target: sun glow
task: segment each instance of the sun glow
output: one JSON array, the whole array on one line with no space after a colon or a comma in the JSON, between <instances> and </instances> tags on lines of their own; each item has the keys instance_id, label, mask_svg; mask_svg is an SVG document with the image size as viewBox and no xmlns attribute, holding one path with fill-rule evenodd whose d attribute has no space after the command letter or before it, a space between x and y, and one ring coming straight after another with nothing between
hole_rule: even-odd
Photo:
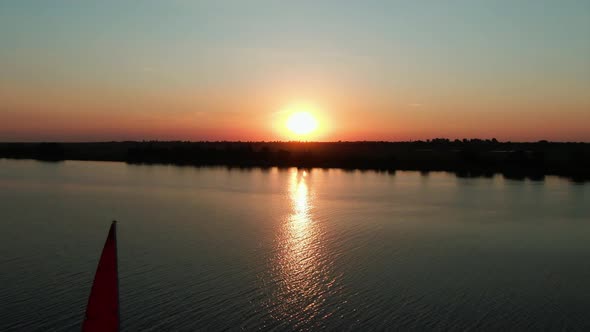
<instances>
[{"instance_id":1,"label":"sun glow","mask_svg":"<svg viewBox=\"0 0 590 332\"><path fill-rule=\"evenodd\" d=\"M313 132L317 129L318 125L317 121L312 114L306 111L298 111L289 115L287 119L286 124L287 128L293 133L302 136L307 135Z\"/></svg>"}]
</instances>

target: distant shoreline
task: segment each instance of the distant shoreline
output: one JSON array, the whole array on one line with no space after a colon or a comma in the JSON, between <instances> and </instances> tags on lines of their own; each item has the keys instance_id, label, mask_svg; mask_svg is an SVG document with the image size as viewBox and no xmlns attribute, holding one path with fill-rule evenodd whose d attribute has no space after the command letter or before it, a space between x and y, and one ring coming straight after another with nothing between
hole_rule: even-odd
<instances>
[{"instance_id":1,"label":"distant shoreline","mask_svg":"<svg viewBox=\"0 0 590 332\"><path fill-rule=\"evenodd\" d=\"M541 180L547 175L563 176L577 182L590 181L590 143L563 143L542 141L534 143L499 142L495 140L459 140L435 139L426 141L394 142L363 141L359 142L195 142L167 141L71 143L0 143L0 158L31 159L50 161L73 160L104 161L119 161L134 164L159 164L242 167L291 167L314 168L369 169L388 171L442 171L451 172L461 177L489 177L499 173L508 178Z\"/></svg>"}]
</instances>

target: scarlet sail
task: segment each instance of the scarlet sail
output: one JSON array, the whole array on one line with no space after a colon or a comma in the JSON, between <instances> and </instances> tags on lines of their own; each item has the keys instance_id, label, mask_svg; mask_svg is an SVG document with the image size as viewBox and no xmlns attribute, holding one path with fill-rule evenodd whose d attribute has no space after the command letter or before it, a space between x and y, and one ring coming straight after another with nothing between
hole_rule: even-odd
<instances>
[{"instance_id":1,"label":"scarlet sail","mask_svg":"<svg viewBox=\"0 0 590 332\"><path fill-rule=\"evenodd\" d=\"M110 228L101 256L96 272L93 284L86 309L85 319L81 330L85 332L102 331L119 331L119 305L118 282L117 254L116 235L116 223L114 220Z\"/></svg>"}]
</instances>

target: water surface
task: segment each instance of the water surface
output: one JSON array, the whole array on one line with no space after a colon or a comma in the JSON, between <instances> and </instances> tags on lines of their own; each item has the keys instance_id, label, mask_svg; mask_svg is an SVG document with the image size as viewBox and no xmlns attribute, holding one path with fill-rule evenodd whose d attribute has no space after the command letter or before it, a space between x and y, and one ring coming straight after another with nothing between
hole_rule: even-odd
<instances>
[{"instance_id":1,"label":"water surface","mask_svg":"<svg viewBox=\"0 0 590 332\"><path fill-rule=\"evenodd\" d=\"M258 330L357 330L380 329L522 330L529 329L590 331L590 187L551 176L540 182L507 180L500 177L467 179L444 173L397 172L393 174L329 169L240 169L129 165L122 163L68 161L59 163L0 160L0 331L35 330L79 331L96 264L111 220L118 219L120 291L122 328L129 331Z\"/></svg>"}]
</instances>

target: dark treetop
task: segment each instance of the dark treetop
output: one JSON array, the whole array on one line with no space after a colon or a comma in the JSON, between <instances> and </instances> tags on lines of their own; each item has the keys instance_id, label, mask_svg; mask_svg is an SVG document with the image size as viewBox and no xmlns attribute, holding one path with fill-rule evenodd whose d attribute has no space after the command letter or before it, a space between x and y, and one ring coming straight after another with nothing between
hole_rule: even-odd
<instances>
[{"instance_id":1,"label":"dark treetop","mask_svg":"<svg viewBox=\"0 0 590 332\"><path fill-rule=\"evenodd\" d=\"M24 158L51 161L74 160L121 161L132 163L152 163L205 166L210 165L224 165L230 167L313 167L388 170L449 171L461 176L491 176L498 172L507 177L541 179L546 175L558 175L568 177L575 181L586 181L590 179L590 143L559 143L543 141L527 143L499 142L495 140L466 139L460 140L434 139L425 141L401 142L378 142L372 141L348 142L205 142L162 141L79 143L0 143L0 158Z\"/></svg>"}]
</instances>

